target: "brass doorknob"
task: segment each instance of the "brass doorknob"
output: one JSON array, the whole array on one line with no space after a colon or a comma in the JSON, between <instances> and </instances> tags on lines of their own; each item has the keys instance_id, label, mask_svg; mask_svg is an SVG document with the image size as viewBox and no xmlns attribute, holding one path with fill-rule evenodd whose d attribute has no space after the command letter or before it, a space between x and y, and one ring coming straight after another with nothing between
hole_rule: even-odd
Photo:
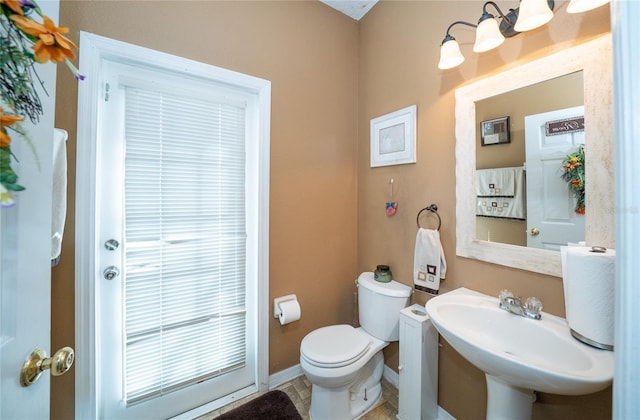
<instances>
[{"instance_id":1,"label":"brass doorknob","mask_svg":"<svg viewBox=\"0 0 640 420\"><path fill-rule=\"evenodd\" d=\"M536 236L540 233L539 229L538 229L534 227L535 228L531 228L530 232L531 236Z\"/></svg>"},{"instance_id":2,"label":"brass doorknob","mask_svg":"<svg viewBox=\"0 0 640 420\"><path fill-rule=\"evenodd\" d=\"M49 369L52 376L59 376L67 372L71 367L74 361L74 350L69 347L64 347L59 350L51 357L47 358L45 350L35 349L23 364L20 373L20 382L23 387L29 386L37 381L43 371Z\"/></svg>"}]
</instances>

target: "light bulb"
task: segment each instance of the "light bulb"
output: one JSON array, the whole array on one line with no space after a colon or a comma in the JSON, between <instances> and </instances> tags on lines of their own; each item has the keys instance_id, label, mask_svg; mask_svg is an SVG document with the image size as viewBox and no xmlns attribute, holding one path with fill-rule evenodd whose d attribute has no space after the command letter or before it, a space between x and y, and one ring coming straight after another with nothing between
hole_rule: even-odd
<instances>
[{"instance_id":1,"label":"light bulb","mask_svg":"<svg viewBox=\"0 0 640 420\"><path fill-rule=\"evenodd\" d=\"M579 13L591 10L610 2L610 0L571 0L567 8L567 13Z\"/></svg>"},{"instance_id":2,"label":"light bulb","mask_svg":"<svg viewBox=\"0 0 640 420\"><path fill-rule=\"evenodd\" d=\"M523 32L537 28L549 22L553 17L553 12L550 8L547 0L522 0L520 4L518 16L514 29L518 32Z\"/></svg>"},{"instance_id":3,"label":"light bulb","mask_svg":"<svg viewBox=\"0 0 640 420\"><path fill-rule=\"evenodd\" d=\"M489 15L490 17L483 20L479 23L476 32L476 38L473 50L474 52L479 53L488 51L497 47L503 43L505 39L500 31L496 19Z\"/></svg>"},{"instance_id":4,"label":"light bulb","mask_svg":"<svg viewBox=\"0 0 640 420\"><path fill-rule=\"evenodd\" d=\"M453 68L459 65L464 61L464 57L461 52L458 43L453 37L447 36L451 39L445 41L441 46L441 53L439 62L438 67L443 70Z\"/></svg>"}]
</instances>

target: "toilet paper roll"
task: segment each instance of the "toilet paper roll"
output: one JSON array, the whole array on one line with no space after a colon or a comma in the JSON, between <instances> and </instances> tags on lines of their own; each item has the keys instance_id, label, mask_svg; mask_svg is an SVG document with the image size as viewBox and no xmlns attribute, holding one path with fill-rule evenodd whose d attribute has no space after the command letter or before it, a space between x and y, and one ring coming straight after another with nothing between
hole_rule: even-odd
<instances>
[{"instance_id":1,"label":"toilet paper roll","mask_svg":"<svg viewBox=\"0 0 640 420\"><path fill-rule=\"evenodd\" d=\"M301 309L298 300L289 300L279 303L279 305L281 312L279 316L280 325L284 325L300 319L301 315Z\"/></svg>"},{"instance_id":2,"label":"toilet paper roll","mask_svg":"<svg viewBox=\"0 0 640 420\"><path fill-rule=\"evenodd\" d=\"M588 340L582 340L596 346L613 346L615 274L615 250L608 249L603 253L592 252L590 247L575 246L577 247L562 247L563 282L565 297L566 320L572 330Z\"/></svg>"}]
</instances>

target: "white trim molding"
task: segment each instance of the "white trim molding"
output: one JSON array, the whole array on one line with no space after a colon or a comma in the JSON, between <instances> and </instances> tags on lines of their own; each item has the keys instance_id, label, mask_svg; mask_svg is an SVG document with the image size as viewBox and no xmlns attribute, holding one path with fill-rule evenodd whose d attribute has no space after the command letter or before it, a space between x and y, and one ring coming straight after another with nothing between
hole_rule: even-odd
<instances>
[{"instance_id":1,"label":"white trim molding","mask_svg":"<svg viewBox=\"0 0 640 420\"><path fill-rule=\"evenodd\" d=\"M257 158L260 183L255 195L267 205L261 205L253 223L258 223L257 264L255 268L260 277L258 283L257 314L267 314L269 310L268 294L269 290L269 212L268 208L269 184L271 82L258 78L88 33L80 32L81 51L79 61L80 67L87 78L79 85L77 125L76 214L75 305L75 341L77 354L75 374L75 416L80 419L101 418L98 401L99 389L97 362L100 358L96 322L100 307L100 297L95 279L101 270L99 258L96 252L100 220L97 185L99 140L97 115L103 95L100 83L102 79L102 62L106 60L128 64L155 65L171 71L205 79L215 78L218 82L256 95L261 108L255 116L260 147ZM256 384L239 391L228 397L233 398L254 392L266 390L268 386L268 317L258 315Z\"/></svg>"},{"instance_id":2,"label":"white trim molding","mask_svg":"<svg viewBox=\"0 0 640 420\"><path fill-rule=\"evenodd\" d=\"M275 373L269 377L269 390L273 389L285 383L293 380L304 375L301 368L300 364L297 364L291 367Z\"/></svg>"},{"instance_id":3,"label":"white trim molding","mask_svg":"<svg viewBox=\"0 0 640 420\"><path fill-rule=\"evenodd\" d=\"M640 55L636 41L640 38L640 1L613 1L611 5L611 15L613 42L615 141L616 238L619 245L616 254L615 321L614 355L615 359L613 389L613 419L640 419L640 359L637 354L640 347L640 316L638 316L638 303L640 299L640 282L637 277L640 270L640 199L640 187L637 181L640 156L640 118L640 97L638 93L640 89Z\"/></svg>"}]
</instances>

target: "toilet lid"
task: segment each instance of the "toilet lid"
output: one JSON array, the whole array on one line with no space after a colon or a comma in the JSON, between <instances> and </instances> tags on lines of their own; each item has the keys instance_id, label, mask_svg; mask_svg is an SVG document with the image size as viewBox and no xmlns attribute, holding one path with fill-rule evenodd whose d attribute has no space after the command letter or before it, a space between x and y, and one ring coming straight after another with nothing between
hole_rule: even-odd
<instances>
[{"instance_id":1,"label":"toilet lid","mask_svg":"<svg viewBox=\"0 0 640 420\"><path fill-rule=\"evenodd\" d=\"M354 328L350 325L334 325L314 330L303 338L301 345L301 353L307 361L317 366L326 367L341 367L352 363L359 359L367 350L371 342L368 337Z\"/></svg>"}]
</instances>

